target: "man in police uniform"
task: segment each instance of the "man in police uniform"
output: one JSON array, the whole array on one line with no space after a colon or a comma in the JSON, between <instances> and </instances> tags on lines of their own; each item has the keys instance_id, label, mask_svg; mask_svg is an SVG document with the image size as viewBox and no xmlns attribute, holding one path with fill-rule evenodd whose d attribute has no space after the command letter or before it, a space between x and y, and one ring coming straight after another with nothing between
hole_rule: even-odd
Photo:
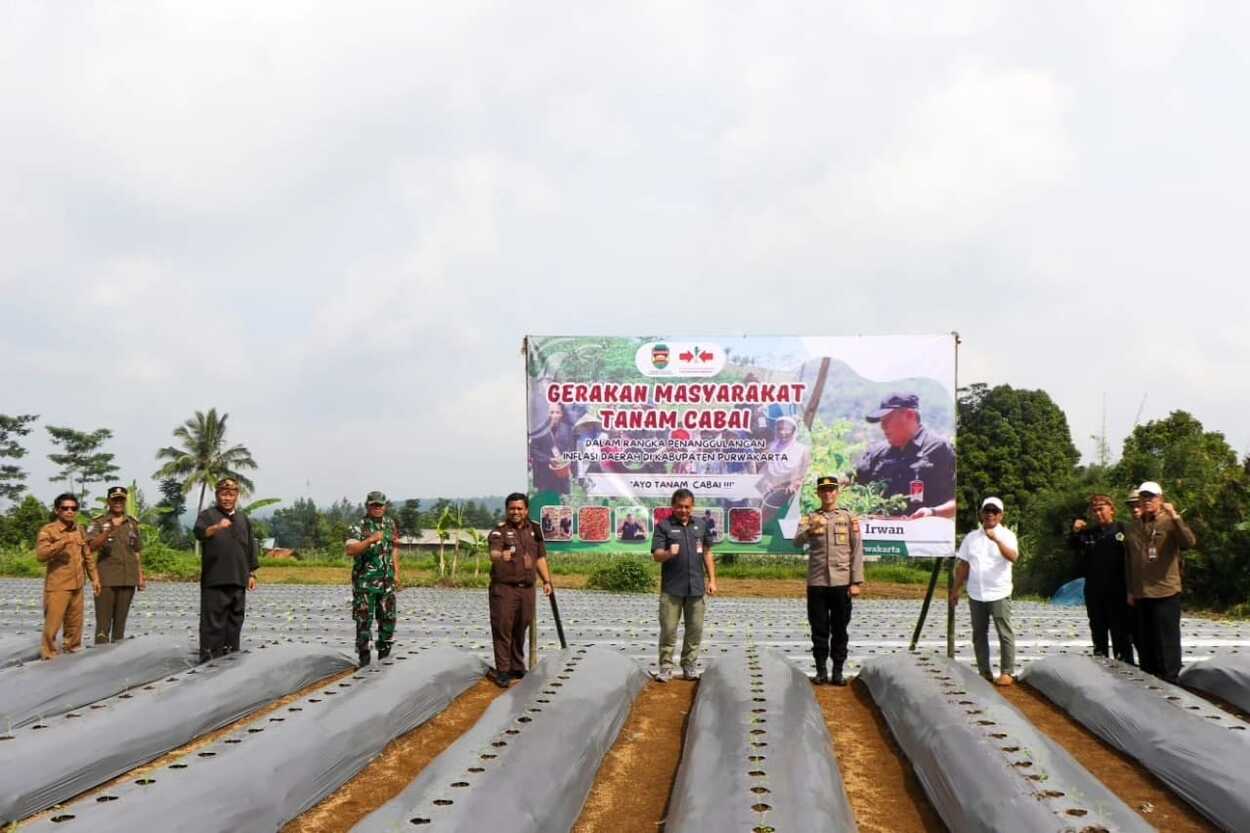
<instances>
[{"instance_id":1,"label":"man in police uniform","mask_svg":"<svg viewBox=\"0 0 1250 833\"><path fill-rule=\"evenodd\" d=\"M489 589L489 608L495 667L487 676L501 688L507 688L513 679L521 679L525 674L524 646L527 628L532 625L535 611L535 579L541 577L544 594L551 595L552 586L546 558L545 545L540 527L529 519L528 497L520 492L507 495L505 503L506 520L498 525L487 537L491 562L491 579Z\"/></svg>"},{"instance_id":2,"label":"man in police uniform","mask_svg":"<svg viewBox=\"0 0 1250 833\"><path fill-rule=\"evenodd\" d=\"M396 620L396 596L399 580L398 530L395 521L385 517L387 498L381 491L370 491L366 499L366 516L350 529L345 544L347 556L352 559L352 614L356 629L356 645L362 667L371 664L370 642L373 618L378 622L376 645L379 660L387 658L391 650Z\"/></svg>"},{"instance_id":3,"label":"man in police uniform","mask_svg":"<svg viewBox=\"0 0 1250 833\"><path fill-rule=\"evenodd\" d=\"M108 512L94 519L86 532L91 550L97 553L97 568L103 591L95 598L95 644L123 641L129 611L136 589L144 590L146 586L141 563L142 544L138 519L126 514L128 491L123 485L113 485L107 491Z\"/></svg>"},{"instance_id":4,"label":"man in police uniform","mask_svg":"<svg viewBox=\"0 0 1250 833\"><path fill-rule=\"evenodd\" d=\"M882 400L880 408L865 417L868 422L881 424L884 440L868 449L857 467L856 481L861 484L885 482L885 497L900 495L909 497L909 507L903 514L913 519L934 516L955 518L955 452L949 441L930 431L922 425L919 412L920 404L918 395L910 393L894 393Z\"/></svg>"},{"instance_id":5,"label":"man in police uniform","mask_svg":"<svg viewBox=\"0 0 1250 833\"><path fill-rule=\"evenodd\" d=\"M823 475L817 479L817 491L822 507L800 521L794 543L808 548L807 612L812 634L813 652L817 671L815 684L847 685L842 671L848 652L848 627L852 612L852 598L859 595L864 581L864 554L858 519L851 512L837 507L840 485L837 477ZM832 654L833 664L832 678L828 673L826 662Z\"/></svg>"},{"instance_id":6,"label":"man in police uniform","mask_svg":"<svg viewBox=\"0 0 1250 833\"><path fill-rule=\"evenodd\" d=\"M47 660L57 655L56 636L63 629L63 649L67 654L81 650L84 601L84 576L89 577L96 597L101 593L101 587L93 556L82 528L77 524L78 500L73 493L64 493L54 500L55 520L41 528L37 536L36 555L38 561L46 564L43 605L44 620L40 658Z\"/></svg>"},{"instance_id":7,"label":"man in police uniform","mask_svg":"<svg viewBox=\"0 0 1250 833\"><path fill-rule=\"evenodd\" d=\"M246 602L246 592L256 588L255 572L259 568L258 545L248 516L237 508L239 485L235 479L227 477L219 480L215 487L216 504L202 511L198 517L194 529L195 538L201 543L201 610L199 630L199 654L202 662L239 649Z\"/></svg>"},{"instance_id":8,"label":"man in police uniform","mask_svg":"<svg viewBox=\"0 0 1250 833\"><path fill-rule=\"evenodd\" d=\"M696 663L701 643L705 609L705 595L716 595L715 563L712 552L713 539L703 520L692 517L694 498L690 490L680 487L672 494L671 503L672 514L655 525L651 546L653 560L661 564L661 589L659 603L659 640L657 682L667 683L672 677L672 657L675 647L677 626L684 618L685 626L680 660L685 680L697 680Z\"/></svg>"}]
</instances>

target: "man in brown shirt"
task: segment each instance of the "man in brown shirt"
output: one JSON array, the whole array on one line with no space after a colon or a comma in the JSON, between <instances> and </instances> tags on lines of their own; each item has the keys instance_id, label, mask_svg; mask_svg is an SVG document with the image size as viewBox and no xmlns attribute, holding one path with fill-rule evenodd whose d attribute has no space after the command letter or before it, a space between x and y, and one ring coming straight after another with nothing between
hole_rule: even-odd
<instances>
[{"instance_id":1,"label":"man in brown shirt","mask_svg":"<svg viewBox=\"0 0 1250 833\"><path fill-rule=\"evenodd\" d=\"M120 641L125 638L125 628L131 603L136 589L145 590L141 559L142 544L138 519L126 514L128 491L124 486L116 485L107 490L108 512L93 520L87 531L88 542L93 552L97 552L97 570L103 590L95 598L96 644Z\"/></svg>"},{"instance_id":2,"label":"man in brown shirt","mask_svg":"<svg viewBox=\"0 0 1250 833\"><path fill-rule=\"evenodd\" d=\"M489 593L489 611L495 661L494 673L488 675L500 688L507 688L513 679L520 679L525 675L524 647L527 628L533 623L535 609L534 581L541 575L544 593L550 595L552 587L546 559L545 545L540 527L529 519L528 496L513 492L505 500L506 521L498 525L488 536L491 570Z\"/></svg>"},{"instance_id":3,"label":"man in brown shirt","mask_svg":"<svg viewBox=\"0 0 1250 833\"><path fill-rule=\"evenodd\" d=\"M1161 486L1150 480L1138 489L1140 515L1131 522L1126 541L1126 564L1128 603L1136 608L1141 669L1176 684L1181 668L1181 637L1180 630L1183 551L1195 546L1196 538L1172 504L1163 502Z\"/></svg>"},{"instance_id":4,"label":"man in brown shirt","mask_svg":"<svg viewBox=\"0 0 1250 833\"><path fill-rule=\"evenodd\" d=\"M42 527L37 536L36 549L37 560L46 564L44 592L44 622L40 657L46 660L57 656L56 636L63 629L63 647L65 652L72 653L81 650L84 600L83 591L85 576L89 576L96 597L102 590L94 559L83 531L76 521L79 504L76 496L70 492L58 496L54 502L56 520Z\"/></svg>"},{"instance_id":5,"label":"man in brown shirt","mask_svg":"<svg viewBox=\"0 0 1250 833\"><path fill-rule=\"evenodd\" d=\"M852 611L852 598L859 595L864 581L863 546L857 518L847 510L838 508L839 480L831 475L817 478L817 492L822 504L820 509L801 520L794 542L797 546L808 546L807 609L817 673L816 684L847 685L842 671L848 652L848 628ZM833 662L832 678L825 667L831 654Z\"/></svg>"}]
</instances>

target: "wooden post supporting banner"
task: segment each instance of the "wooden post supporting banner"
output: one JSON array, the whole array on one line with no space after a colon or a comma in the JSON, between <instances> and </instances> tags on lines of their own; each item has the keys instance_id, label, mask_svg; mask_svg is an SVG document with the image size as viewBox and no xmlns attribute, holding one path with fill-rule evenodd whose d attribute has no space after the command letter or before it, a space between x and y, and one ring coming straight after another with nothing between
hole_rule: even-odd
<instances>
[{"instance_id":1,"label":"wooden post supporting banner","mask_svg":"<svg viewBox=\"0 0 1250 833\"><path fill-rule=\"evenodd\" d=\"M935 590L939 576L943 566L945 558L936 558L935 557L927 590L916 626L909 647L909 651L915 651L920 637Z\"/></svg>"},{"instance_id":2,"label":"wooden post supporting banner","mask_svg":"<svg viewBox=\"0 0 1250 833\"><path fill-rule=\"evenodd\" d=\"M955 659L955 616L956 608L948 603L947 606L947 658ZM946 559L948 562L947 583L948 599L950 590L954 587L954 575L957 558Z\"/></svg>"}]
</instances>

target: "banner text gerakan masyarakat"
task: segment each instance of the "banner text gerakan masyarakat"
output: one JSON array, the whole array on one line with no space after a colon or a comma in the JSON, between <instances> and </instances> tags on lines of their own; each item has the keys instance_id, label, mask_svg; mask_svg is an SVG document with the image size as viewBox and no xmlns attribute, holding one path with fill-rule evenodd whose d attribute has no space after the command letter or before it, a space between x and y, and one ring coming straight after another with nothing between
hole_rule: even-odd
<instances>
[{"instance_id":1,"label":"banner text gerakan masyarakat","mask_svg":"<svg viewBox=\"0 0 1250 833\"><path fill-rule=\"evenodd\" d=\"M546 397L549 402L565 404L615 404L634 405L713 404L733 406L763 404L800 404L804 398L807 386L801 383L650 383L587 383L552 383L547 386ZM748 430L752 427L750 409L729 407L713 409L670 410L629 408L623 409L599 409L598 416L606 430Z\"/></svg>"}]
</instances>

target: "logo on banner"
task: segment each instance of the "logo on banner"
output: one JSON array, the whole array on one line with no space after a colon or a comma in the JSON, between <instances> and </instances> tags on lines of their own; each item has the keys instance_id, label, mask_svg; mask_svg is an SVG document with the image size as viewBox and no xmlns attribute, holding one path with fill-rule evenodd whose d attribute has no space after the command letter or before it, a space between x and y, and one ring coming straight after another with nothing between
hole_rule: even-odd
<instances>
[{"instance_id":1,"label":"logo on banner","mask_svg":"<svg viewBox=\"0 0 1250 833\"><path fill-rule=\"evenodd\" d=\"M719 345L703 343L652 342L641 346L636 353L636 368L648 377L709 377L717 375L725 366L726 359L724 351Z\"/></svg>"},{"instance_id":2,"label":"logo on banner","mask_svg":"<svg viewBox=\"0 0 1250 833\"><path fill-rule=\"evenodd\" d=\"M651 350L651 359L652 365L655 369L660 370L666 369L669 363L669 349L667 345L660 343L653 346Z\"/></svg>"}]
</instances>

